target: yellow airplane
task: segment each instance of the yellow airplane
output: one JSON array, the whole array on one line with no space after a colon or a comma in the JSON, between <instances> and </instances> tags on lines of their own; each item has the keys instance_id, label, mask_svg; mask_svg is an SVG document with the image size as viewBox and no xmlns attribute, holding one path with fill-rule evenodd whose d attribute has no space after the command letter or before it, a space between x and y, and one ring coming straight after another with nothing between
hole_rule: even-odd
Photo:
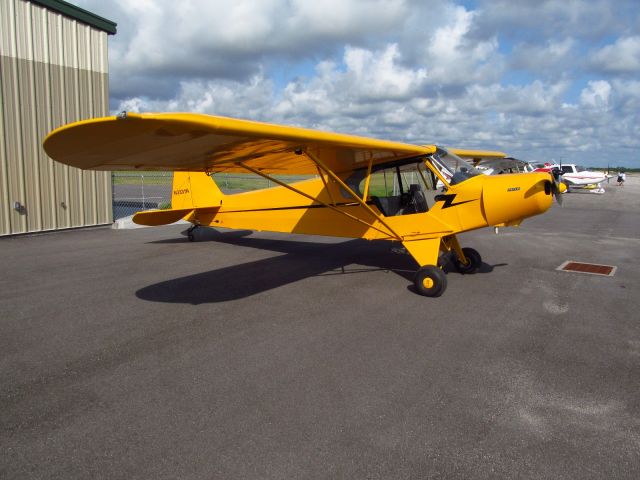
<instances>
[{"instance_id":1,"label":"yellow airplane","mask_svg":"<svg viewBox=\"0 0 640 480\"><path fill-rule=\"evenodd\" d=\"M461 248L456 234L488 226L516 226L525 218L545 212L563 188L557 177L548 172L493 176L483 175L450 150L433 145L416 145L229 118L187 113L137 114L123 112L117 116L93 119L63 126L50 133L44 141L45 152L55 160L81 169L100 170L157 170L174 171L171 209L138 212L133 221L143 225L165 225L183 219L193 224L188 235L193 240L193 229L202 226L395 241L400 242L419 265L414 278L415 290L422 295L436 297L445 291L447 283L446 273L438 266L440 253L453 252L460 273L474 273L482 264L480 253L471 248ZM223 194L214 181L212 173L254 173L278 185L272 188L229 195ZM281 175L309 175L310 179L288 184ZM488 156L492 153L463 150L466 157Z\"/></svg>"}]
</instances>

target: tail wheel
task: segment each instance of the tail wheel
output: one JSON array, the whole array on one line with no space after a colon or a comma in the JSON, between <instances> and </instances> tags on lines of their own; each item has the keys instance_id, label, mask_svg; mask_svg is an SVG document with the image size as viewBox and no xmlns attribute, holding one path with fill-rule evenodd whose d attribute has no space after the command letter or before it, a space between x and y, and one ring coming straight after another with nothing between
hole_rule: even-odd
<instances>
[{"instance_id":1,"label":"tail wheel","mask_svg":"<svg viewBox=\"0 0 640 480\"><path fill-rule=\"evenodd\" d=\"M482 260L480 255L474 248L466 247L461 249L468 262L469 263L463 264L458 258L456 263L457 269L463 274L470 274L474 273L479 269L482 264Z\"/></svg>"},{"instance_id":2,"label":"tail wheel","mask_svg":"<svg viewBox=\"0 0 640 480\"><path fill-rule=\"evenodd\" d=\"M194 242L195 241L195 237L194 232L199 226L198 224L193 224L187 231L187 235L188 239L190 242Z\"/></svg>"},{"instance_id":3,"label":"tail wheel","mask_svg":"<svg viewBox=\"0 0 640 480\"><path fill-rule=\"evenodd\" d=\"M420 268L416 273L414 279L414 285L417 292L422 295L430 297L438 297L445 291L447 284L446 274L439 268L432 265L428 265Z\"/></svg>"}]
</instances>

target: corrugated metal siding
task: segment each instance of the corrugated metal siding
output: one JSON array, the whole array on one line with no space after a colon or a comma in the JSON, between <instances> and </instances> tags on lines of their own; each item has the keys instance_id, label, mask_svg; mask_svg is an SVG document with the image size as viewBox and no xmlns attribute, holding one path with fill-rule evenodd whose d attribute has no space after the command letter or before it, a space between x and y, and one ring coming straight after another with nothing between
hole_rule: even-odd
<instances>
[{"instance_id":1,"label":"corrugated metal siding","mask_svg":"<svg viewBox=\"0 0 640 480\"><path fill-rule=\"evenodd\" d=\"M70 122L108 114L107 33L23 0L1 0L0 8L0 138L0 235L110 223L112 219L111 176L106 172L85 172L58 164L47 157L42 148L42 140L52 129ZM16 201L25 207L22 211L16 211L13 206Z\"/></svg>"}]
</instances>

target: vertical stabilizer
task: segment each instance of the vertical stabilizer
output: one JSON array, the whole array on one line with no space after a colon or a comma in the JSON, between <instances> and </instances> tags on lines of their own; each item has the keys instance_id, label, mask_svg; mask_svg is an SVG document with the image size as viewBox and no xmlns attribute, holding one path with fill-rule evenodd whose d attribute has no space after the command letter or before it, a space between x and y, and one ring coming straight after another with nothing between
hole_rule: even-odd
<instances>
[{"instance_id":1,"label":"vertical stabilizer","mask_svg":"<svg viewBox=\"0 0 640 480\"><path fill-rule=\"evenodd\" d=\"M197 208L219 206L224 195L210 176L203 172L174 172L172 191L171 209L183 209L192 207Z\"/></svg>"}]
</instances>

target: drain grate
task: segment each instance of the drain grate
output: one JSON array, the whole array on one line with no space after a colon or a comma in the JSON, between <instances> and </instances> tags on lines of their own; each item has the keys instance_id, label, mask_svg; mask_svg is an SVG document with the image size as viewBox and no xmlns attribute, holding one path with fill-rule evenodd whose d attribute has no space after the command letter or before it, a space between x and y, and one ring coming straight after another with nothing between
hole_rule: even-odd
<instances>
[{"instance_id":1,"label":"drain grate","mask_svg":"<svg viewBox=\"0 0 640 480\"><path fill-rule=\"evenodd\" d=\"M613 266L604 265L571 261L566 261L556 269L558 270L571 272L584 273L596 275L609 276L614 276L617 267Z\"/></svg>"}]
</instances>

